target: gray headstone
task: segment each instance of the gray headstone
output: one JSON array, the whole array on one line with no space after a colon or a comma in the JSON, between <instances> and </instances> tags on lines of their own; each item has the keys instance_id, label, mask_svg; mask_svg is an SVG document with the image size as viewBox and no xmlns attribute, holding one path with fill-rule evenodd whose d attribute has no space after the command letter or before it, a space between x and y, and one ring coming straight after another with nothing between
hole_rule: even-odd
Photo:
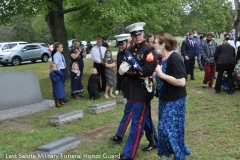
<instances>
[{"instance_id":1,"label":"gray headstone","mask_svg":"<svg viewBox=\"0 0 240 160\"><path fill-rule=\"evenodd\" d=\"M121 98L117 98L116 101L117 104L126 104L127 101L126 98L122 97Z\"/></svg>"},{"instance_id":2,"label":"gray headstone","mask_svg":"<svg viewBox=\"0 0 240 160\"><path fill-rule=\"evenodd\" d=\"M81 110L77 110L79 111L73 111L66 113L60 114L55 116L51 116L50 119L50 123L55 126L63 125L64 124L69 123L76 120L84 118L83 117L83 111Z\"/></svg>"},{"instance_id":3,"label":"gray headstone","mask_svg":"<svg viewBox=\"0 0 240 160\"><path fill-rule=\"evenodd\" d=\"M38 156L39 158L42 154L43 157L41 158L47 158L43 156L50 155L55 155L61 154L69 150L76 148L81 142L80 137L65 137L63 138L58 140L44 145L36 148L36 153Z\"/></svg>"},{"instance_id":4,"label":"gray headstone","mask_svg":"<svg viewBox=\"0 0 240 160\"><path fill-rule=\"evenodd\" d=\"M55 102L52 100L44 100L41 102L32 104L23 106L10 109L0 111L0 120L12 119L13 118L24 116L31 114L38 113L36 112L41 112L55 107Z\"/></svg>"},{"instance_id":5,"label":"gray headstone","mask_svg":"<svg viewBox=\"0 0 240 160\"><path fill-rule=\"evenodd\" d=\"M4 72L0 72L0 82L1 86L0 97L1 97L0 102L0 111L3 110L10 109L31 104L42 102L43 100L41 92L38 78L38 74L32 71L2 71Z\"/></svg>"},{"instance_id":6,"label":"gray headstone","mask_svg":"<svg viewBox=\"0 0 240 160\"><path fill-rule=\"evenodd\" d=\"M106 102L105 102L93 105L88 107L88 110L90 113L97 114L111 110L115 108L116 108L116 101L108 101Z\"/></svg>"}]
</instances>

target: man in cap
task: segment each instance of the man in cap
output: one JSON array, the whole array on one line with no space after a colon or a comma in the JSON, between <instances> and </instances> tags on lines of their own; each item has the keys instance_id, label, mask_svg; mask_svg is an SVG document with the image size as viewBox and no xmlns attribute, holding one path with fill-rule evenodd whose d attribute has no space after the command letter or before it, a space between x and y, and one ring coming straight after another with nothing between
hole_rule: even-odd
<instances>
[{"instance_id":1,"label":"man in cap","mask_svg":"<svg viewBox=\"0 0 240 160\"><path fill-rule=\"evenodd\" d=\"M124 110L124 114L119 126L118 130L115 136L111 137L110 140L114 142L122 142L122 140L126 130L131 118L132 112L132 107L130 107L126 105ZM130 36L130 34L122 34L114 36L117 40L117 44L121 50L118 54L117 57L117 70L119 70L119 67L122 62L123 62L124 58L124 54L127 49L129 49L130 45L130 41L133 39ZM154 145L152 139L151 134L153 129L155 141L157 141L157 137L155 129L153 125L152 124L153 128L152 130L150 123L152 122L150 119L149 115L147 115L147 118L146 123L144 127L145 133L146 131L146 137L149 142L149 144L147 147L143 148L143 151L150 151L156 148L156 145ZM118 73L117 74L117 83L116 92L118 92L118 90L122 90L123 87L124 89L124 83L121 82L124 81L124 77Z\"/></svg>"},{"instance_id":2,"label":"man in cap","mask_svg":"<svg viewBox=\"0 0 240 160\"><path fill-rule=\"evenodd\" d=\"M143 28L146 23L142 22L132 24L126 27L126 28L130 33L135 45L128 49L133 56L128 58L134 58L137 62L140 67L141 67L141 71L135 70L134 67L127 62L123 61L119 68L119 74L125 77L124 83L124 87L123 92L124 92L124 96L127 100L125 107L125 112L131 112L128 117L125 117L128 122L122 127L126 127L130 120L132 120L131 125L130 132L128 138L121 155L119 160L131 160L135 157L140 141L144 129L146 124L147 119L149 119L149 125L151 129L150 132L154 133L154 128L151 119L146 117L150 114L149 113L150 102L154 95L152 88L152 92L148 92L145 85L145 78L150 77L153 73L156 67L157 63L157 56L155 52L153 47L147 43L144 39L144 35ZM153 144L155 139L152 137Z\"/></svg>"},{"instance_id":3,"label":"man in cap","mask_svg":"<svg viewBox=\"0 0 240 160\"><path fill-rule=\"evenodd\" d=\"M130 46L131 39L130 34L122 34L114 36L116 38L117 42L117 46L119 46L119 50L120 49L117 55L117 71L120 69L119 68L119 67L123 61L124 57L125 50L129 48ZM117 79L116 89L115 94L118 95L120 90L121 92L123 87L122 81L123 77L117 72Z\"/></svg>"}]
</instances>

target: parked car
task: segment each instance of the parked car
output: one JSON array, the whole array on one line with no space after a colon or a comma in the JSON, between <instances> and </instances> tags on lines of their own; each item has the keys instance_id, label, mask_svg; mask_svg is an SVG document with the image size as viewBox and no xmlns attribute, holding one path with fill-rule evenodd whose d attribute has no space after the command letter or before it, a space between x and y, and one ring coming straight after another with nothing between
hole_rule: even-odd
<instances>
[{"instance_id":1,"label":"parked car","mask_svg":"<svg viewBox=\"0 0 240 160\"><path fill-rule=\"evenodd\" d=\"M38 43L42 46L48 48L48 49L51 53L52 49L49 47L51 46L47 43L37 42L35 43Z\"/></svg>"},{"instance_id":2,"label":"parked car","mask_svg":"<svg viewBox=\"0 0 240 160\"><path fill-rule=\"evenodd\" d=\"M0 51L13 48L15 46L21 44L27 44L27 42L23 41L18 41L14 42L1 42L0 45Z\"/></svg>"},{"instance_id":3,"label":"parked car","mask_svg":"<svg viewBox=\"0 0 240 160\"><path fill-rule=\"evenodd\" d=\"M4 66L9 65L7 64L18 65L24 61L32 61L33 63L37 61L35 60L42 60L42 62L48 62L49 59L51 55L50 50L49 52L48 48L44 47L37 43L34 43L30 44L26 44L18 45L6 51L1 51L0 54L0 63Z\"/></svg>"}]
</instances>

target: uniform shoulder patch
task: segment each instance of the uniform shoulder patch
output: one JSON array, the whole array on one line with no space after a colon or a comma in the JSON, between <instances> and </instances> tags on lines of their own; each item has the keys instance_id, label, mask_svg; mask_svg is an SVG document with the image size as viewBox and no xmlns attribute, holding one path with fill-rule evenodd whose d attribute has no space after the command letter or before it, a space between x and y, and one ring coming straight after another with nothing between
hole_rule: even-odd
<instances>
[{"instance_id":1,"label":"uniform shoulder patch","mask_svg":"<svg viewBox=\"0 0 240 160\"><path fill-rule=\"evenodd\" d=\"M153 53L151 51L146 57L146 61L149 62L153 62L154 58Z\"/></svg>"}]
</instances>

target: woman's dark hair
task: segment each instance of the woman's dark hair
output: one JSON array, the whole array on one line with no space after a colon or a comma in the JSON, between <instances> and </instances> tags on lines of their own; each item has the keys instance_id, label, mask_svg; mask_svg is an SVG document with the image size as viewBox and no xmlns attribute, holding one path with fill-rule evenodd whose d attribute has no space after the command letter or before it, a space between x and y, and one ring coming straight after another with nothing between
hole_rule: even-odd
<instances>
[{"instance_id":1,"label":"woman's dark hair","mask_svg":"<svg viewBox=\"0 0 240 160\"><path fill-rule=\"evenodd\" d=\"M109 52L111 53L111 57L112 59L112 54L111 50L107 49L105 52L104 58L105 57L106 59L106 55L108 51Z\"/></svg>"},{"instance_id":2,"label":"woman's dark hair","mask_svg":"<svg viewBox=\"0 0 240 160\"><path fill-rule=\"evenodd\" d=\"M171 35L165 32L161 32L163 33L158 34L156 38L159 40L159 44L162 45L160 44L165 43L165 47L167 51L171 51L176 49L177 47L177 40Z\"/></svg>"},{"instance_id":3,"label":"woman's dark hair","mask_svg":"<svg viewBox=\"0 0 240 160\"><path fill-rule=\"evenodd\" d=\"M151 33L147 35L146 40L149 44L150 43L149 41L149 37L150 38L155 35Z\"/></svg>"},{"instance_id":4,"label":"woman's dark hair","mask_svg":"<svg viewBox=\"0 0 240 160\"><path fill-rule=\"evenodd\" d=\"M228 33L227 33L223 35L225 36L223 37L229 36L230 37L232 36Z\"/></svg>"}]
</instances>

